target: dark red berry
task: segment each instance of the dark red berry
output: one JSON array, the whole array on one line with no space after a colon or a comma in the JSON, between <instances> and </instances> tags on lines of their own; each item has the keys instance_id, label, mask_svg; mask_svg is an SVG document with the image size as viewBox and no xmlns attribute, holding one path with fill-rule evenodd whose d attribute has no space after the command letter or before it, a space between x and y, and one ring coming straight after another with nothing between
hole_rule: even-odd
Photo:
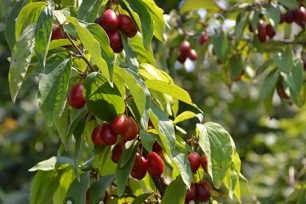
<instances>
[{"instance_id":1,"label":"dark red berry","mask_svg":"<svg viewBox=\"0 0 306 204\"><path fill-rule=\"evenodd\" d=\"M111 160L115 163L118 163L125 148L125 144L121 142L121 143L116 144L113 149L112 152L111 156Z\"/></svg>"},{"instance_id":2,"label":"dark red berry","mask_svg":"<svg viewBox=\"0 0 306 204\"><path fill-rule=\"evenodd\" d=\"M108 35L110 42L110 46L113 50L116 53L120 53L123 49L123 45L120 33L119 31L115 31L108 33Z\"/></svg>"},{"instance_id":3,"label":"dark red berry","mask_svg":"<svg viewBox=\"0 0 306 204\"><path fill-rule=\"evenodd\" d=\"M157 141L153 143L152 150L153 151L160 155L162 155L163 148L162 150L162 148Z\"/></svg>"},{"instance_id":4,"label":"dark red berry","mask_svg":"<svg viewBox=\"0 0 306 204\"><path fill-rule=\"evenodd\" d=\"M187 57L187 55L183 55L182 52L177 58L178 61L182 64L186 61Z\"/></svg>"},{"instance_id":5,"label":"dark red berry","mask_svg":"<svg viewBox=\"0 0 306 204\"><path fill-rule=\"evenodd\" d=\"M95 145L103 145L104 143L101 137L101 133L102 127L100 126L98 126L93 129L91 137L94 144Z\"/></svg>"},{"instance_id":6,"label":"dark red berry","mask_svg":"<svg viewBox=\"0 0 306 204\"><path fill-rule=\"evenodd\" d=\"M75 84L71 89L68 96L68 102L71 107L78 109L82 108L85 104L86 102L83 93L83 85L81 84Z\"/></svg>"},{"instance_id":7,"label":"dark red berry","mask_svg":"<svg viewBox=\"0 0 306 204\"><path fill-rule=\"evenodd\" d=\"M114 118L110 124L111 126L112 131L117 134L121 134L121 135L125 132L127 131L129 123L128 118L127 116L123 114L124 115L119 115Z\"/></svg>"},{"instance_id":8,"label":"dark red berry","mask_svg":"<svg viewBox=\"0 0 306 204\"><path fill-rule=\"evenodd\" d=\"M198 56L196 51L193 49L191 49L188 55L189 59L193 61L197 59Z\"/></svg>"},{"instance_id":9,"label":"dark red berry","mask_svg":"<svg viewBox=\"0 0 306 204\"><path fill-rule=\"evenodd\" d=\"M195 183L196 189L196 200L201 202L205 202L209 200L211 196L211 195L209 191L206 186L205 186L201 183L197 183L196 185Z\"/></svg>"},{"instance_id":10,"label":"dark red berry","mask_svg":"<svg viewBox=\"0 0 306 204\"><path fill-rule=\"evenodd\" d=\"M277 92L280 98L287 99L289 99L290 98L286 92L283 85L280 83L277 87Z\"/></svg>"},{"instance_id":11,"label":"dark red berry","mask_svg":"<svg viewBox=\"0 0 306 204\"><path fill-rule=\"evenodd\" d=\"M184 56L188 56L191 48L190 45L191 44L187 41L183 41L180 46L180 54Z\"/></svg>"},{"instance_id":12,"label":"dark red berry","mask_svg":"<svg viewBox=\"0 0 306 204\"><path fill-rule=\"evenodd\" d=\"M147 157L148 164L147 165L148 171L151 176L156 177L160 177L164 170L164 163L161 157L155 152L150 152Z\"/></svg>"},{"instance_id":13,"label":"dark red berry","mask_svg":"<svg viewBox=\"0 0 306 204\"><path fill-rule=\"evenodd\" d=\"M110 124L106 123L102 125L101 136L101 138L106 145L112 145L116 143L117 139L117 134L113 132L112 132Z\"/></svg>"},{"instance_id":14,"label":"dark red berry","mask_svg":"<svg viewBox=\"0 0 306 204\"><path fill-rule=\"evenodd\" d=\"M200 155L196 152L192 152L188 154L188 158L192 172L195 173L197 171L201 164L201 159Z\"/></svg>"},{"instance_id":15,"label":"dark red berry","mask_svg":"<svg viewBox=\"0 0 306 204\"><path fill-rule=\"evenodd\" d=\"M281 13L280 16L279 24L281 24L285 22L285 14L283 13Z\"/></svg>"},{"instance_id":16,"label":"dark red berry","mask_svg":"<svg viewBox=\"0 0 306 204\"><path fill-rule=\"evenodd\" d=\"M200 37L199 41L200 43L200 45L202 45L208 41L209 39L209 37L207 33L203 33Z\"/></svg>"},{"instance_id":17,"label":"dark red berry","mask_svg":"<svg viewBox=\"0 0 306 204\"><path fill-rule=\"evenodd\" d=\"M136 153L135 158L134 164L131 172L131 176L136 179L140 180L140 179L144 178L145 174L146 176L147 169L147 165L148 163L146 159L138 153Z\"/></svg>"},{"instance_id":18,"label":"dark red berry","mask_svg":"<svg viewBox=\"0 0 306 204\"><path fill-rule=\"evenodd\" d=\"M258 24L258 39L261 40L259 41L263 43L266 42L267 36L266 29L266 25L261 19Z\"/></svg>"},{"instance_id":19,"label":"dark red berry","mask_svg":"<svg viewBox=\"0 0 306 204\"><path fill-rule=\"evenodd\" d=\"M201 165L203 169L207 172L207 158L205 154L204 153L201 157Z\"/></svg>"},{"instance_id":20,"label":"dark red berry","mask_svg":"<svg viewBox=\"0 0 306 204\"><path fill-rule=\"evenodd\" d=\"M269 36L270 40L271 39L275 36L276 32L274 28L271 24L267 24L265 28L267 36Z\"/></svg>"},{"instance_id":21,"label":"dark red berry","mask_svg":"<svg viewBox=\"0 0 306 204\"><path fill-rule=\"evenodd\" d=\"M193 202L196 198L196 188L194 184L192 184L190 188L189 190L188 188L185 198L185 203L188 203L193 200Z\"/></svg>"},{"instance_id":22,"label":"dark red berry","mask_svg":"<svg viewBox=\"0 0 306 204\"><path fill-rule=\"evenodd\" d=\"M291 10L287 11L287 12L284 17L284 21L287 23L292 23L294 21L295 11L296 10Z\"/></svg>"},{"instance_id":23,"label":"dark red berry","mask_svg":"<svg viewBox=\"0 0 306 204\"><path fill-rule=\"evenodd\" d=\"M55 26L53 26L52 31L51 40L65 39L67 37L65 32L64 32L63 28L57 25Z\"/></svg>"},{"instance_id":24,"label":"dark red berry","mask_svg":"<svg viewBox=\"0 0 306 204\"><path fill-rule=\"evenodd\" d=\"M104 30L108 32L117 31L119 26L119 21L115 12L111 9L107 9L103 14L101 17L100 24L103 28Z\"/></svg>"},{"instance_id":25,"label":"dark red berry","mask_svg":"<svg viewBox=\"0 0 306 204\"><path fill-rule=\"evenodd\" d=\"M306 11L305 7L302 6L300 7L296 10L295 11L294 20L297 24L302 25L304 25L306 22Z\"/></svg>"},{"instance_id":26,"label":"dark red berry","mask_svg":"<svg viewBox=\"0 0 306 204\"><path fill-rule=\"evenodd\" d=\"M137 124L135 120L131 117L128 117L128 126L127 130L123 133L122 132L123 140L125 141L129 141L135 139L137 137L139 129Z\"/></svg>"},{"instance_id":27,"label":"dark red berry","mask_svg":"<svg viewBox=\"0 0 306 204\"><path fill-rule=\"evenodd\" d=\"M135 36L137 32L137 28L131 17L128 16L123 14L119 14L118 16L119 22L119 29L123 32L130 38Z\"/></svg>"}]
</instances>

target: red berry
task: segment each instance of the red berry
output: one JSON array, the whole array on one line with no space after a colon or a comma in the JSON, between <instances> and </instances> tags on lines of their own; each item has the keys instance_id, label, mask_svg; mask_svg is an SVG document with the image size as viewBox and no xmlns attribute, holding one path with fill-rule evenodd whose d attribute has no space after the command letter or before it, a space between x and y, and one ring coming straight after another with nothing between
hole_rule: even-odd
<instances>
[{"instance_id":1,"label":"red berry","mask_svg":"<svg viewBox=\"0 0 306 204\"><path fill-rule=\"evenodd\" d=\"M121 143L116 144L113 149L112 152L111 156L111 160L115 163L118 163L125 148L125 144L121 142Z\"/></svg>"},{"instance_id":2,"label":"red berry","mask_svg":"<svg viewBox=\"0 0 306 204\"><path fill-rule=\"evenodd\" d=\"M136 122L132 117L128 117L128 126L125 132L123 134L122 132L123 140L125 141L129 141L135 139L137 137L139 129L138 130L138 126Z\"/></svg>"},{"instance_id":3,"label":"red berry","mask_svg":"<svg viewBox=\"0 0 306 204\"><path fill-rule=\"evenodd\" d=\"M121 134L122 135L128 128L129 123L128 121L128 117L125 115L119 115L115 117L112 121L110 125L111 125L111 128L113 132L117 134Z\"/></svg>"},{"instance_id":4,"label":"red berry","mask_svg":"<svg viewBox=\"0 0 306 204\"><path fill-rule=\"evenodd\" d=\"M296 10L295 11L294 20L297 24L302 25L304 25L306 22L306 11L305 7L302 6L300 7Z\"/></svg>"},{"instance_id":5,"label":"red berry","mask_svg":"<svg viewBox=\"0 0 306 204\"><path fill-rule=\"evenodd\" d=\"M150 152L152 153L149 153L147 158L148 164L148 171L151 176L158 177L163 173L164 169L164 163L160 156L155 152Z\"/></svg>"},{"instance_id":6,"label":"red berry","mask_svg":"<svg viewBox=\"0 0 306 204\"><path fill-rule=\"evenodd\" d=\"M103 14L101 17L100 24L104 29L105 31L109 32L113 31L117 31L119 26L119 21L115 12L111 9L107 9Z\"/></svg>"},{"instance_id":7,"label":"red berry","mask_svg":"<svg viewBox=\"0 0 306 204\"><path fill-rule=\"evenodd\" d=\"M177 60L182 64L186 61L187 57L187 55L183 55L182 53L178 56Z\"/></svg>"},{"instance_id":8,"label":"red berry","mask_svg":"<svg viewBox=\"0 0 306 204\"><path fill-rule=\"evenodd\" d=\"M157 141L155 142L154 142L152 147L152 151L158 153L156 154L162 155L163 148L162 150L162 148Z\"/></svg>"},{"instance_id":9,"label":"red berry","mask_svg":"<svg viewBox=\"0 0 306 204\"><path fill-rule=\"evenodd\" d=\"M110 125L107 123L106 123L102 125L101 136L101 138L106 145L112 145L116 143L117 139L117 134L113 132L112 131Z\"/></svg>"},{"instance_id":10,"label":"red berry","mask_svg":"<svg viewBox=\"0 0 306 204\"><path fill-rule=\"evenodd\" d=\"M68 96L68 102L71 107L78 109L82 108L85 104L86 102L83 93L83 85L81 84L75 84L71 89Z\"/></svg>"},{"instance_id":11,"label":"red berry","mask_svg":"<svg viewBox=\"0 0 306 204\"><path fill-rule=\"evenodd\" d=\"M108 33L108 35L110 42L110 46L113 50L116 53L120 53L123 49L123 45L120 33L119 31L115 31Z\"/></svg>"},{"instance_id":12,"label":"red berry","mask_svg":"<svg viewBox=\"0 0 306 204\"><path fill-rule=\"evenodd\" d=\"M51 40L65 39L66 38L66 34L63 29L63 28L57 25L55 26L53 26L52 31Z\"/></svg>"},{"instance_id":13,"label":"red berry","mask_svg":"<svg viewBox=\"0 0 306 204\"><path fill-rule=\"evenodd\" d=\"M287 23L292 23L294 21L295 11L294 10L291 10L287 11L287 12L284 17L284 21Z\"/></svg>"},{"instance_id":14,"label":"red berry","mask_svg":"<svg viewBox=\"0 0 306 204\"><path fill-rule=\"evenodd\" d=\"M190 154L189 152L188 159L190 163L190 166L193 173L195 173L197 171L201 164L201 159L200 155L196 152L191 152Z\"/></svg>"},{"instance_id":15,"label":"red berry","mask_svg":"<svg viewBox=\"0 0 306 204\"><path fill-rule=\"evenodd\" d=\"M275 36L276 32L274 28L271 24L267 24L265 28L267 36L269 36L270 40L271 39Z\"/></svg>"},{"instance_id":16,"label":"red berry","mask_svg":"<svg viewBox=\"0 0 306 204\"><path fill-rule=\"evenodd\" d=\"M103 145L104 143L101 137L101 133L102 127L100 126L98 126L94 128L91 135L92 140L95 146L96 145Z\"/></svg>"},{"instance_id":17,"label":"red berry","mask_svg":"<svg viewBox=\"0 0 306 204\"><path fill-rule=\"evenodd\" d=\"M199 40L200 44L201 45L202 45L208 41L209 40L209 36L205 33L201 35Z\"/></svg>"},{"instance_id":18,"label":"red berry","mask_svg":"<svg viewBox=\"0 0 306 204\"><path fill-rule=\"evenodd\" d=\"M281 13L280 16L279 24L281 24L285 22L285 14L283 13Z\"/></svg>"},{"instance_id":19,"label":"red berry","mask_svg":"<svg viewBox=\"0 0 306 204\"><path fill-rule=\"evenodd\" d=\"M261 19L258 24L258 38L260 41L260 42L264 43L266 41L267 37L266 29L266 25Z\"/></svg>"},{"instance_id":20,"label":"red berry","mask_svg":"<svg viewBox=\"0 0 306 204\"><path fill-rule=\"evenodd\" d=\"M203 169L207 172L207 159L204 153L201 157L201 165Z\"/></svg>"},{"instance_id":21,"label":"red berry","mask_svg":"<svg viewBox=\"0 0 306 204\"><path fill-rule=\"evenodd\" d=\"M119 14L118 16L119 22L119 29L123 32L130 38L135 36L137 32L137 28L134 23L131 17L128 16L123 14Z\"/></svg>"},{"instance_id":22,"label":"red berry","mask_svg":"<svg viewBox=\"0 0 306 204\"><path fill-rule=\"evenodd\" d=\"M183 41L180 46L180 54L184 56L188 56L191 48L190 45L191 44L187 41Z\"/></svg>"},{"instance_id":23,"label":"red berry","mask_svg":"<svg viewBox=\"0 0 306 204\"><path fill-rule=\"evenodd\" d=\"M196 51L193 49L191 49L188 55L189 59L193 61L197 59L198 56Z\"/></svg>"},{"instance_id":24,"label":"red berry","mask_svg":"<svg viewBox=\"0 0 306 204\"><path fill-rule=\"evenodd\" d=\"M202 180L202 181L199 182L210 192L212 190L212 186L207 182Z\"/></svg>"},{"instance_id":25,"label":"red berry","mask_svg":"<svg viewBox=\"0 0 306 204\"><path fill-rule=\"evenodd\" d=\"M131 172L131 176L136 179L140 180L140 179L144 178L145 174L146 176L147 168L147 163L148 163L146 159L137 152L135 156L135 159L133 167Z\"/></svg>"},{"instance_id":26,"label":"red berry","mask_svg":"<svg viewBox=\"0 0 306 204\"><path fill-rule=\"evenodd\" d=\"M286 92L283 85L281 84L280 83L277 87L277 92L280 98L287 99L289 99L290 98Z\"/></svg>"},{"instance_id":27,"label":"red berry","mask_svg":"<svg viewBox=\"0 0 306 204\"><path fill-rule=\"evenodd\" d=\"M196 200L201 202L205 202L209 200L211 196L209 191L206 186L205 186L201 183L197 183L196 185L195 183L196 189Z\"/></svg>"},{"instance_id":28,"label":"red berry","mask_svg":"<svg viewBox=\"0 0 306 204\"><path fill-rule=\"evenodd\" d=\"M185 198L185 203L188 203L193 200L193 202L196 198L196 188L194 184L192 184L190 188L189 190L188 188Z\"/></svg>"}]
</instances>

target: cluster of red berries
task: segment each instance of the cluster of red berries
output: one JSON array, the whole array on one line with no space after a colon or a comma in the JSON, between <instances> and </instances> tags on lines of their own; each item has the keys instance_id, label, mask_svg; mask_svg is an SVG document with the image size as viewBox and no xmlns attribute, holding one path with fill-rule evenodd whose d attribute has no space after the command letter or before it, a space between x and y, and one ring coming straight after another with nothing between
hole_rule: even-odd
<instances>
[{"instance_id":1,"label":"cluster of red berries","mask_svg":"<svg viewBox=\"0 0 306 204\"><path fill-rule=\"evenodd\" d=\"M159 154L153 151L147 155L147 158L146 158L139 153L137 152L135 156L135 159L133 167L131 172L131 176L134 178L139 180L144 178L147 172L152 176L155 177L160 177L164 171L164 163L162 159Z\"/></svg>"},{"instance_id":2,"label":"cluster of red berries","mask_svg":"<svg viewBox=\"0 0 306 204\"><path fill-rule=\"evenodd\" d=\"M294 22L301 26L305 26L306 22L306 11L305 7L301 6L298 8L289 10L285 13L280 15L280 23L287 22L285 23L289 23L289 24Z\"/></svg>"},{"instance_id":3,"label":"cluster of red berries","mask_svg":"<svg viewBox=\"0 0 306 204\"><path fill-rule=\"evenodd\" d=\"M96 19L96 23L100 25L106 32L109 38L111 47L115 53L120 53L123 49L123 45L121 36L120 31L130 38L135 36L137 32L137 28L131 17L127 15L123 14L119 14L117 15L114 10L110 9L107 9L100 18Z\"/></svg>"},{"instance_id":4,"label":"cluster of red berries","mask_svg":"<svg viewBox=\"0 0 306 204\"><path fill-rule=\"evenodd\" d=\"M202 166L202 167L206 172L207 170L207 159L204 153L201 157L197 152L192 152L190 153L189 153L187 158L188 158L192 172L192 173L196 173L200 166Z\"/></svg>"},{"instance_id":5,"label":"cluster of red berries","mask_svg":"<svg viewBox=\"0 0 306 204\"><path fill-rule=\"evenodd\" d=\"M188 58L193 61L197 59L198 56L196 51L193 49L191 49L191 46L189 42L187 41L183 41L180 46L179 51L180 49L180 53L177 59L180 63L184 63L186 60Z\"/></svg>"},{"instance_id":6,"label":"cluster of red berries","mask_svg":"<svg viewBox=\"0 0 306 204\"><path fill-rule=\"evenodd\" d=\"M212 189L212 188L209 183L208 183L205 181L201 181L197 183L193 183L188 191L187 191L185 199L185 203L189 203L190 201L194 201L205 202L209 200L211 196L210 192Z\"/></svg>"},{"instance_id":7,"label":"cluster of red berries","mask_svg":"<svg viewBox=\"0 0 306 204\"><path fill-rule=\"evenodd\" d=\"M266 42L266 41L268 38L271 39L275 36L276 32L274 28L271 24L266 24L263 20L259 20L257 28L258 32L257 34L258 38L262 43Z\"/></svg>"},{"instance_id":8,"label":"cluster of red berries","mask_svg":"<svg viewBox=\"0 0 306 204\"><path fill-rule=\"evenodd\" d=\"M92 140L95 145L112 145L116 144L118 136L119 135L123 136L122 137L122 141L124 142L132 140L136 138L138 134L139 129L138 126L133 118L125 115L118 115L110 122L112 123L104 123L103 125L99 125L95 127L92 133ZM116 148L120 148L120 142Z\"/></svg>"}]
</instances>

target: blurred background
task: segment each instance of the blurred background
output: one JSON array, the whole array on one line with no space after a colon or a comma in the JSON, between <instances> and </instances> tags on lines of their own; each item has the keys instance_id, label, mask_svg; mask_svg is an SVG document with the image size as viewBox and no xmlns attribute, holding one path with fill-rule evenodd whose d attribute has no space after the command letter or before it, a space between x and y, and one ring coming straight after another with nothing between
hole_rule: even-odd
<instances>
[{"instance_id":1,"label":"blurred background","mask_svg":"<svg viewBox=\"0 0 306 204\"><path fill-rule=\"evenodd\" d=\"M295 189L296 184L305 184L306 177L305 173L306 167L306 107L297 108L286 101L281 100L276 93L273 99L273 107L271 112L267 112L260 98L260 84L248 75L242 76L242 80L235 82L229 86L224 83L221 70L223 66L216 62L215 56L208 53L206 57L209 63L205 64L204 68L190 70L178 65L175 71L175 80L191 94L193 100L205 113L205 120L220 123L230 132L235 142L242 161L242 171L249 183L242 182L242 197L243 203L283 203ZM40 161L55 155L59 145L56 133L52 128L46 126L39 112L36 97L37 93L32 91L31 87L36 85L32 80L25 84L27 90L21 93L14 105L10 97L7 77L9 68L8 57L10 57L10 52L3 33L6 19L16 0L2 0L0 6L0 203L9 203L13 204L24 203L28 198L30 190L30 183L34 174L27 170ZM178 8L179 0L168 1L156 0L157 4L163 8L167 13L174 8ZM250 66L256 66L256 55L246 63ZM295 191L301 193L293 196L306 196L306 191Z\"/></svg>"}]
</instances>

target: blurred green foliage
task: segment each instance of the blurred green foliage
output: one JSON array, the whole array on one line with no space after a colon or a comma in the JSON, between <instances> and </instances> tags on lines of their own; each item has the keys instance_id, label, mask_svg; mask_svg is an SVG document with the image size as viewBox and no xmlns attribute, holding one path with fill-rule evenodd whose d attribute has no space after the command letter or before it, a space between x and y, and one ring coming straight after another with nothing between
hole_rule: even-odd
<instances>
[{"instance_id":1,"label":"blurred green foliage","mask_svg":"<svg viewBox=\"0 0 306 204\"><path fill-rule=\"evenodd\" d=\"M208 52L205 56L209 62L205 68L196 67L191 71L182 67L174 70L169 67L169 72L174 75L177 83L183 86L191 94L193 99L205 112L205 121L214 121L220 123L230 132L234 139L242 161L243 173L248 180L247 184L242 182L243 188L242 197L243 203L283 203L287 200L290 204L300 199L301 203L306 200L305 190L306 170L306 153L305 149L306 139L306 106L299 109L286 101L282 101L275 93L273 97L273 108L271 113L267 113L260 98L260 83L252 78L252 70L244 75L241 81L228 85L223 81L222 66L216 62L216 57ZM9 92L7 77L9 66L7 59L10 55L3 33L5 20L12 6L17 1L11 0L3 0L0 5L0 120L0 203L25 203L29 193L29 183L32 178L33 174L27 171L31 167L38 161L46 159L53 155L59 144L54 131L45 125L37 107L36 94L31 91L31 86L35 86L35 81L27 84L28 90L20 95L23 100L17 100L16 104L12 104ZM178 1L155 1L160 5L164 7L167 12L178 5ZM243 66L258 67L257 55L255 53L250 61L244 62ZM196 41L192 41L193 45L200 50L199 55L204 54L208 48L199 46ZM175 47L175 41L176 36L172 36L170 31L169 38ZM195 30L201 31L196 25ZM157 59L161 59L161 56L157 55Z\"/></svg>"}]
</instances>

